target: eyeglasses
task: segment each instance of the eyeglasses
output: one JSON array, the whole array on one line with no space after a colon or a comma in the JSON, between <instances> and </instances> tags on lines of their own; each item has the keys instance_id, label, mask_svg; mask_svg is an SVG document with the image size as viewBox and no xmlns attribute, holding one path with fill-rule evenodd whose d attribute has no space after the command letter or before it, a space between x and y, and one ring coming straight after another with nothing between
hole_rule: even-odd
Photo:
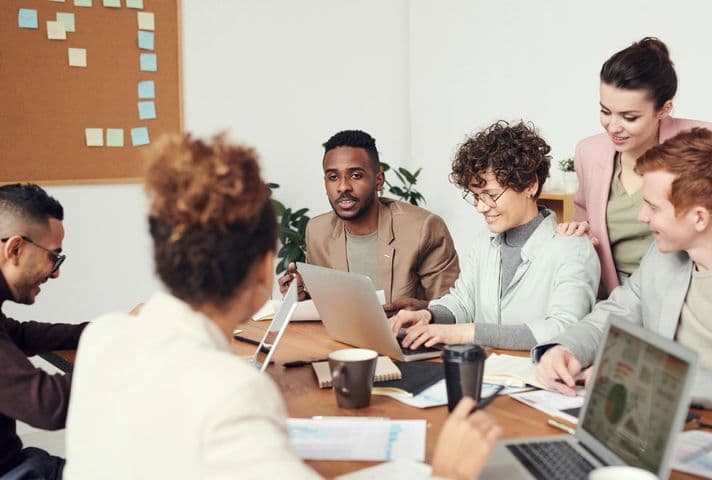
<instances>
[{"instance_id":1,"label":"eyeglasses","mask_svg":"<svg viewBox=\"0 0 712 480\"><path fill-rule=\"evenodd\" d=\"M497 208L497 200L507 191L508 187L500 193L494 196L488 193L477 194L467 189L463 190L462 198L469 204L474 207L481 201L491 208Z\"/></svg>"},{"instance_id":2,"label":"eyeglasses","mask_svg":"<svg viewBox=\"0 0 712 480\"><path fill-rule=\"evenodd\" d=\"M40 245L35 242L30 238L26 236L22 235L21 238L25 241L45 251L49 254L50 258L53 263L51 273L55 273L60 267L66 259L66 254L60 254L54 251ZM1 239L0 240L3 243L7 242L10 237L6 237Z\"/></svg>"}]
</instances>

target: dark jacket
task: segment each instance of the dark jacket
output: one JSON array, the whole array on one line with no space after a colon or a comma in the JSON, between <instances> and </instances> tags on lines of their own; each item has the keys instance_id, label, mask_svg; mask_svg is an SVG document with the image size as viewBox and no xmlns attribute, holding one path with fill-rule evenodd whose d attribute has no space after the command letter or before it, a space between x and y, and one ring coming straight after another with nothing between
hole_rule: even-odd
<instances>
[{"instance_id":1,"label":"dark jacket","mask_svg":"<svg viewBox=\"0 0 712 480\"><path fill-rule=\"evenodd\" d=\"M18 463L22 444L16 432L16 419L38 428L52 430L64 428L69 400L71 376L61 374L51 375L41 369L34 367L27 357L48 351L62 349L76 349L79 337L86 323L78 325L41 323L32 321L20 322L7 317L0 310L0 476ZM12 300L12 295L4 278L0 273L0 308L5 300Z\"/></svg>"}]
</instances>

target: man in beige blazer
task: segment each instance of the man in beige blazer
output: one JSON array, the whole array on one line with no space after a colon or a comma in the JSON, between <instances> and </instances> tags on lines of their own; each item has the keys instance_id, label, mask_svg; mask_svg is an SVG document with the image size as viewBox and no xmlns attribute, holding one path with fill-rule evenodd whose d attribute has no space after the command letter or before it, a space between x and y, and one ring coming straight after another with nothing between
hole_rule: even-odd
<instances>
[{"instance_id":1,"label":"man in beige blazer","mask_svg":"<svg viewBox=\"0 0 712 480\"><path fill-rule=\"evenodd\" d=\"M396 313L400 305L392 304L393 300L405 297L421 300L425 306L430 299L438 298L447 293L459 274L459 263L449 231L441 218L424 209L404 202L378 197L385 181L374 139L364 131L349 130L336 133L324 144L325 152L323 162L325 189L333 211L311 218L306 231L306 263L368 275L376 287L385 291L387 314ZM300 283L300 300L307 297L295 265L290 264L288 273L279 279L280 290L284 293L293 277Z\"/></svg>"}]
</instances>

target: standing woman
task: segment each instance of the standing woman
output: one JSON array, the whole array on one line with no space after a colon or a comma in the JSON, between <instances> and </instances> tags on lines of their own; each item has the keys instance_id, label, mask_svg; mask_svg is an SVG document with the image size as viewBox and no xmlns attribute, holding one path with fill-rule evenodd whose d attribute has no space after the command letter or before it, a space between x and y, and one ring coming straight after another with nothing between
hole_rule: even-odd
<instances>
[{"instance_id":1,"label":"standing woman","mask_svg":"<svg viewBox=\"0 0 712 480\"><path fill-rule=\"evenodd\" d=\"M698 126L712 129L712 124L708 123L671 117L672 101L677 89L677 76L666 45L657 38L647 37L614 54L603 64L600 74L600 122L606 132L584 139L577 145L574 160L579 186L575 201L574 221L558 225L559 233L582 235L586 233L591 237L600 259L602 276L599 297L605 297L638 267L641 258L652 241L652 236L646 225L635 218L642 204L641 177L634 172L635 160L647 150L682 131Z\"/></svg>"}]
</instances>

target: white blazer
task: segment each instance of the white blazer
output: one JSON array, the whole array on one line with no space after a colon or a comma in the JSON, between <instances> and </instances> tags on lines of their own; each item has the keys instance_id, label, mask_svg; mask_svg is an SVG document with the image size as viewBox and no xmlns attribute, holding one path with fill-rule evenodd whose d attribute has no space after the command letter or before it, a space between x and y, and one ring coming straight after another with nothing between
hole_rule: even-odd
<instances>
[{"instance_id":1,"label":"white blazer","mask_svg":"<svg viewBox=\"0 0 712 480\"><path fill-rule=\"evenodd\" d=\"M144 307L138 317L121 314L109 314L90 324L81 337L75 368L66 431L67 462L63 477L70 480L125 479L253 479L274 478L307 479L318 478L317 474L300 461L290 448L285 421L285 409L280 395L272 380L233 355L226 339L212 321L172 295L157 292Z\"/></svg>"}]
</instances>

